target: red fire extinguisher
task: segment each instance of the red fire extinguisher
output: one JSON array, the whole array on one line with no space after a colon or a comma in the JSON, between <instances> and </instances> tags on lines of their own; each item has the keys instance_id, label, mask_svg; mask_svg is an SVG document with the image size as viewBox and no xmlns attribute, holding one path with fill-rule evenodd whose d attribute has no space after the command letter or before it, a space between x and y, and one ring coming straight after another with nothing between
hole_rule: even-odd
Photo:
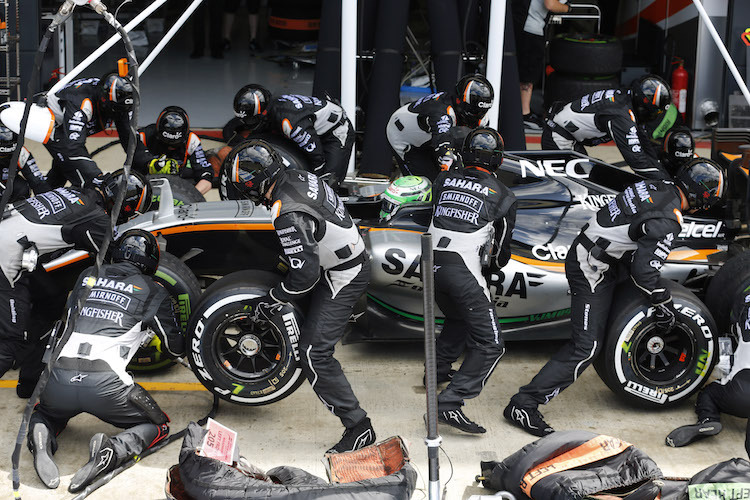
<instances>
[{"instance_id":1,"label":"red fire extinguisher","mask_svg":"<svg viewBox=\"0 0 750 500\"><path fill-rule=\"evenodd\" d=\"M683 119L685 119L687 105L688 83L688 73L684 68L684 60L680 58L675 58L675 62L671 63L679 65L673 71L671 76L672 98L673 103L677 108Z\"/></svg>"}]
</instances>

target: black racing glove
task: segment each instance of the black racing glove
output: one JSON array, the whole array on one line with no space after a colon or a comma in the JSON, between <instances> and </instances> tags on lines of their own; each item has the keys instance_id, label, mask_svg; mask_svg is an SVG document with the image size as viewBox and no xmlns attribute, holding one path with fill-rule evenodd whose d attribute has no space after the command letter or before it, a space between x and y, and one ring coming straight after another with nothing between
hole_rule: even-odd
<instances>
[{"instance_id":1,"label":"black racing glove","mask_svg":"<svg viewBox=\"0 0 750 500\"><path fill-rule=\"evenodd\" d=\"M654 316L654 321L657 331L660 335L666 335L674 328L676 321L676 313L671 296L668 300L654 305L655 309Z\"/></svg>"},{"instance_id":2,"label":"black racing glove","mask_svg":"<svg viewBox=\"0 0 750 500\"><path fill-rule=\"evenodd\" d=\"M452 147L447 143L442 143L435 150L435 156L439 171L459 170L463 165L460 154Z\"/></svg>"}]
</instances>

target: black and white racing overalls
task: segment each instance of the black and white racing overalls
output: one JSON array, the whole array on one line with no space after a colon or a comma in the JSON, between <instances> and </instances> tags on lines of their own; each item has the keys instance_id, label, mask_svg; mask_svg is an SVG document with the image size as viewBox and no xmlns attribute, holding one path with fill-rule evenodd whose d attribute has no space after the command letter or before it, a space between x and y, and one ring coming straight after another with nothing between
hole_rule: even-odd
<instances>
[{"instance_id":1,"label":"black and white racing overalls","mask_svg":"<svg viewBox=\"0 0 750 500\"><path fill-rule=\"evenodd\" d=\"M574 382L595 358L604 340L607 322L616 284L626 277L621 271L623 267L628 268L629 277L653 305L670 301L671 294L666 286L666 279L660 277L661 269L671 250L673 242L681 230L680 198L677 187L671 181L645 180L631 185L598 211L582 230L573 242L566 258L565 268L571 294L571 338L545 365L529 384L521 388L511 401L521 408L535 408L540 404L545 404Z\"/></svg>"},{"instance_id":2,"label":"black and white racing overalls","mask_svg":"<svg viewBox=\"0 0 750 500\"><path fill-rule=\"evenodd\" d=\"M515 220L516 204L514 195L493 175L483 169L467 167L459 171L450 171L439 174L433 186L433 217L429 230L433 239L436 301L446 319L436 345L438 374L447 375L453 363L466 351L465 359L447 387L438 396L439 412L457 409L464 404L464 400L478 396L504 352L504 344L495 309L481 265L480 253L485 252L494 260L492 267L498 271L510 259L510 243Z\"/></svg>"},{"instance_id":3,"label":"black and white racing overalls","mask_svg":"<svg viewBox=\"0 0 750 500\"><path fill-rule=\"evenodd\" d=\"M417 175L426 177L433 181L439 172L436 160L436 151L441 144L460 148L460 145L453 144L451 129L459 125L456 113L453 108L454 97L444 92L434 93L399 108L392 114L386 127L386 135L390 145L396 154L403 175ZM461 125L476 127L479 123Z\"/></svg>"},{"instance_id":4,"label":"black and white racing overalls","mask_svg":"<svg viewBox=\"0 0 750 500\"><path fill-rule=\"evenodd\" d=\"M328 185L315 175L304 171L287 170L281 173L272 192L272 212L273 224L290 267L285 279L270 291L270 295L275 301L292 302L310 293L310 302L302 329L299 347L303 370L314 391L327 408L338 417L346 427L353 427L366 417L344 374L338 361L333 357L335 345L342 337L354 306L368 285L370 273L369 259L364 243L343 202Z\"/></svg>"},{"instance_id":5,"label":"black and white racing overalls","mask_svg":"<svg viewBox=\"0 0 750 500\"><path fill-rule=\"evenodd\" d=\"M57 188L8 206L0 225L0 326L0 376L11 368L14 360L21 366L20 384L29 383L35 385L41 371L41 358L43 347L37 337L40 332L30 335L30 315L35 296L40 292L32 287L28 271L36 264L35 253L40 257L61 249L72 248L96 252L110 226L109 216L97 203L98 194L69 188Z\"/></svg>"},{"instance_id":6,"label":"black and white racing overalls","mask_svg":"<svg viewBox=\"0 0 750 500\"><path fill-rule=\"evenodd\" d=\"M750 418L750 293L746 290L736 297L730 317L734 320L732 327L733 332L737 337L737 346L732 356L731 369L721 380L710 383L703 388L697 398L695 409L699 422L707 418L719 421L721 412L742 418ZM745 445L746 451L750 457L750 420L748 420Z\"/></svg>"},{"instance_id":7,"label":"black and white racing overalls","mask_svg":"<svg viewBox=\"0 0 750 500\"><path fill-rule=\"evenodd\" d=\"M316 97L289 94L275 97L269 105L268 113L273 129L280 131L296 143L309 159L312 172L321 177L335 177L335 182L326 178L327 182L338 184L345 178L355 138L353 127L342 107L328 100Z\"/></svg>"},{"instance_id":8,"label":"black and white racing overalls","mask_svg":"<svg viewBox=\"0 0 750 500\"><path fill-rule=\"evenodd\" d=\"M101 171L86 149L86 138L107 128L109 122L114 122L122 147L126 150L130 134L129 119L129 112L105 113L99 103L99 78L89 78L74 81L55 93L47 96L48 107L55 117L55 124L45 145L53 159L52 167L48 173L48 180L52 186L63 186L66 180L75 186L82 186L101 174Z\"/></svg>"},{"instance_id":9,"label":"black and white racing overalls","mask_svg":"<svg viewBox=\"0 0 750 500\"><path fill-rule=\"evenodd\" d=\"M38 194L51 190L44 175L40 170L32 154L24 147L22 147L19 156L17 166L17 173L14 178L13 187L13 192L10 198L11 202L19 201L30 196L30 190L34 190L34 194ZM0 183L0 195L5 190L10 172L10 162L12 154L4 156L0 156L0 168L2 180Z\"/></svg>"},{"instance_id":10,"label":"black and white racing overalls","mask_svg":"<svg viewBox=\"0 0 750 500\"><path fill-rule=\"evenodd\" d=\"M48 381L30 421L30 429L40 422L51 430L50 436L56 436L65 428L69 419L81 413L88 413L108 423L127 430L111 438L118 464L152 446L167 436L169 419L146 390L134 382L126 367L141 345L147 342L152 332L159 337L168 356L178 357L184 354L185 346L184 338L177 325L171 298L164 288L128 261L103 266L87 297L86 283L94 278L95 270L93 266L82 272L68 300L68 327L76 314L72 332L55 362ZM56 441L53 437L52 452L57 449ZM79 309L76 302L85 298Z\"/></svg>"},{"instance_id":11,"label":"black and white racing overalls","mask_svg":"<svg viewBox=\"0 0 750 500\"><path fill-rule=\"evenodd\" d=\"M145 174L157 174L178 175L183 178L191 179L196 183L201 180L212 181L214 176L213 168L208 161L200 139L195 133L189 132L185 142L175 147L170 146L158 139L156 124L151 124L139 130L139 147L133 163L135 169ZM148 169L151 161L162 156L177 161L178 169L174 171L155 171ZM141 146L146 147L145 151Z\"/></svg>"},{"instance_id":12,"label":"black and white racing overalls","mask_svg":"<svg viewBox=\"0 0 750 500\"><path fill-rule=\"evenodd\" d=\"M646 152L642 143L632 106L630 92L618 89L608 89L594 92L566 104L556 103L552 108L549 116L545 122L542 135L542 150L573 150L586 154L584 146L593 146L611 141L615 143L628 166L635 172L649 178L669 179L670 177L657 160Z\"/></svg>"}]
</instances>

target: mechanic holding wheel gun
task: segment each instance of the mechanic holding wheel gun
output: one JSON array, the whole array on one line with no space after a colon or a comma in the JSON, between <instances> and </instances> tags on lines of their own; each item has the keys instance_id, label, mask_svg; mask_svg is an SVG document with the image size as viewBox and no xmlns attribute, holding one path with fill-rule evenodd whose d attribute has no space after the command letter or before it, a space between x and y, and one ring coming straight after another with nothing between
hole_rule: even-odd
<instances>
[{"instance_id":1,"label":"mechanic holding wheel gun","mask_svg":"<svg viewBox=\"0 0 750 500\"><path fill-rule=\"evenodd\" d=\"M14 365L21 366L17 391L18 397L27 398L31 396L43 368L41 361L44 347L40 339L62 312L64 297L57 306L45 302L39 315L45 317L40 320L36 312L32 315L32 308L42 292L31 278L39 258L58 250L70 248L96 252L110 228L110 217L106 214L113 207L120 175L106 174L99 187L80 190L73 188L57 188L8 206L0 223L0 341L0 377ZM147 207L141 199L145 180L139 179L138 183L129 183L123 213L133 215ZM44 319L51 313L53 318L46 325Z\"/></svg>"},{"instance_id":2,"label":"mechanic holding wheel gun","mask_svg":"<svg viewBox=\"0 0 750 500\"><path fill-rule=\"evenodd\" d=\"M94 434L89 443L89 460L73 477L68 489L73 493L81 491L96 478L111 471L126 460L141 453L166 437L169 431L169 419L147 391L133 381L125 368L141 345L147 344L155 334L161 340L167 355L174 358L184 355L185 341L176 321L172 300L166 290L152 278L159 264L159 248L155 237L146 230L132 229L123 234L113 246L111 264L103 265L94 284L94 266L82 271L68 300L68 323L75 314L74 330L61 350L29 423L28 446L34 457L34 465L39 477L48 488L57 488L60 479L58 469L51 456L57 449L57 438L72 417L86 412L106 422L126 430L111 438L102 433ZM78 310L78 299L85 299Z\"/></svg>"},{"instance_id":3,"label":"mechanic holding wheel gun","mask_svg":"<svg viewBox=\"0 0 750 500\"><path fill-rule=\"evenodd\" d=\"M476 128L466 137L462 151L463 169L455 160L451 169L438 174L433 186L433 216L429 230L433 238L435 277L435 300L445 317L445 322L436 344L438 382L450 382L438 396L438 421L468 433L486 433L485 428L468 418L463 412L464 401L478 396L505 351L494 303L491 298L483 271L498 271L510 260L510 242L516 214L516 198L494 175L503 161L503 140L495 130L488 128ZM452 372L451 365L465 352L466 356L458 371Z\"/></svg>"},{"instance_id":4,"label":"mechanic holding wheel gun","mask_svg":"<svg viewBox=\"0 0 750 500\"><path fill-rule=\"evenodd\" d=\"M268 320L276 314L287 304L310 294L310 302L300 336L299 345L302 369L316 394L326 407L339 418L346 429L340 441L327 451L333 453L358 450L375 442L375 433L366 412L362 409L338 361L333 357L335 345L343 335L354 306L368 285L370 273L369 257L363 241L344 204L329 185L316 175L302 170L285 169L281 156L266 141L251 139L225 159L224 166L230 170L227 175L236 189L253 202L270 208L273 224L289 264L289 271L281 283L270 290L269 294L246 302L253 312Z\"/></svg>"},{"instance_id":5,"label":"mechanic holding wheel gun","mask_svg":"<svg viewBox=\"0 0 750 500\"><path fill-rule=\"evenodd\" d=\"M555 102L552 106L542 132L542 150L573 150L586 155L585 146L593 146L607 142L614 141L626 163L636 173L648 178L669 179L670 177L661 165L645 151L638 130L638 124L656 119L668 109L671 103L671 94L669 85L660 77L653 75L646 75L635 82L629 90L614 89L602 90L584 96L569 103Z\"/></svg>"},{"instance_id":6,"label":"mechanic holding wheel gun","mask_svg":"<svg viewBox=\"0 0 750 500\"><path fill-rule=\"evenodd\" d=\"M704 438L718 434L722 429L720 414L725 413L742 418L750 418L750 289L746 288L735 299L730 317L733 321L731 328L737 342L737 347L734 352L729 370L720 381L713 382L705 386L698 394L695 409L698 418L695 424L682 426L672 431L666 438L666 445L674 447L682 447ZM750 420L748 420L745 444L746 451L750 457Z\"/></svg>"},{"instance_id":7,"label":"mechanic holding wheel gun","mask_svg":"<svg viewBox=\"0 0 750 500\"><path fill-rule=\"evenodd\" d=\"M660 276L661 269L681 228L682 211L692 212L712 207L723 197L725 185L721 169L710 160L696 159L680 168L674 182L663 180L644 180L629 186L592 217L573 242L566 259L565 268L571 294L571 338L545 365L529 384L520 388L504 410L504 418L529 433L540 437L554 432L538 410L538 405L547 403L573 383L595 358L605 338L607 322L615 288L625 268L636 286L654 307L653 319L659 335L664 336L674 327L676 316L667 280Z\"/></svg>"},{"instance_id":8,"label":"mechanic holding wheel gun","mask_svg":"<svg viewBox=\"0 0 750 500\"><path fill-rule=\"evenodd\" d=\"M231 120L224 128L223 135L228 145L233 146L249 137L251 133L280 132L296 143L309 160L311 171L334 187L338 186L345 178L354 143L355 133L352 125L341 106L327 98L289 94L273 97L270 91L261 85L249 84L239 90L234 99L233 106L236 118Z\"/></svg>"},{"instance_id":9,"label":"mechanic holding wheel gun","mask_svg":"<svg viewBox=\"0 0 750 500\"><path fill-rule=\"evenodd\" d=\"M183 178L191 178L195 183L196 190L205 195L212 187L212 182L214 175L213 168L207 159L200 138L190 130L188 113L182 108L177 106L168 106L162 110L155 123L139 129L140 143L133 162L134 168L145 174L154 174L177 175Z\"/></svg>"}]
</instances>

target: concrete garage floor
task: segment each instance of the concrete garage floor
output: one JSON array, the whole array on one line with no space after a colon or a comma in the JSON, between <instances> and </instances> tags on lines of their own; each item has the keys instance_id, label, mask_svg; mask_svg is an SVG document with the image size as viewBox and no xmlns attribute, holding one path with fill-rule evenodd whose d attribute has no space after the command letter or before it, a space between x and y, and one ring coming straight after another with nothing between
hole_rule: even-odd
<instances>
[{"instance_id":1,"label":"concrete garage floor","mask_svg":"<svg viewBox=\"0 0 750 500\"><path fill-rule=\"evenodd\" d=\"M614 397L590 367L572 387L541 410L556 429L583 429L619 437L637 446L653 458L667 476L689 476L714 463L733 457L745 457L744 442L745 420L723 417L724 430L719 436L679 450L664 446L664 437L672 428L695 421L691 404L658 412L629 407ZM424 423L425 391L421 384L423 369L423 346L417 343L338 346L337 355L362 405L368 411L380 440L397 433L409 442L412 460L420 474L414 499L426 498L427 466ZM492 494L474 483L481 460L500 460L535 439L504 422L502 410L518 387L526 383L560 346L561 342L516 342L508 344L508 351L478 399L467 402L466 413L489 429L486 435L472 436L442 426L441 483L448 481L446 499L465 499L474 494ZM241 453L256 465L265 470L283 464L299 467L324 478L323 452L339 439L342 430L337 418L328 413L306 383L287 399L265 407L241 407L222 402L215 419L239 433ZM27 499L71 498L66 489L72 475L88 458L88 441L95 432L116 433L116 429L85 414L72 420L60 438L56 459L63 478L58 490L47 490L35 475L30 454L25 448L21 458L22 496ZM178 461L179 443L173 444L123 473L94 494L91 498L128 499L162 499L166 470ZM190 421L199 419L210 409L211 394L200 389L192 372L178 365L161 374L135 376L144 385L155 382L177 382L194 384L191 391L153 390L154 397L171 418L173 432L182 428ZM0 429L0 450L6 450L5 458L0 459L0 491L11 494L10 457L25 401L17 398L13 388L0 388L0 419L7 424ZM114 169L121 161L121 148L114 147L97 159L101 166ZM602 146L590 150L591 154L612 162L619 159L616 148ZM50 164L45 150L32 143L30 147L45 171ZM90 139L90 150L110 140ZM15 379L17 371L7 373L3 380Z\"/></svg>"}]
</instances>

